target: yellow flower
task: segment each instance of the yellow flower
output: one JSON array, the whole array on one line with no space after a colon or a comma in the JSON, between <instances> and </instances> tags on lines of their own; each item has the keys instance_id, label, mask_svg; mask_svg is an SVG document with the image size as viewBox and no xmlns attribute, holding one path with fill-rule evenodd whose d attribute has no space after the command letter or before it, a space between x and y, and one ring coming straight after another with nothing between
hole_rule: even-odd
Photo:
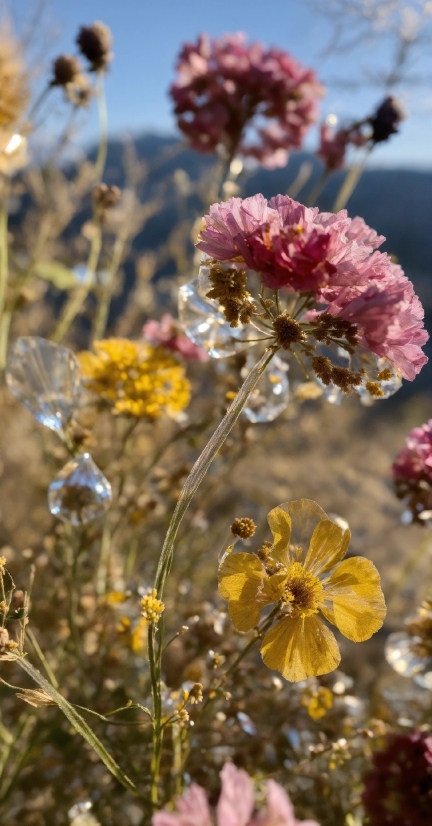
<instances>
[{"instance_id":1,"label":"yellow flower","mask_svg":"<svg viewBox=\"0 0 432 826\"><path fill-rule=\"evenodd\" d=\"M184 369L174 358L161 348L154 348L146 342L133 342L126 339L108 339L94 343L95 354L86 351L79 353L80 366L88 388L112 404L114 413L155 419L165 412L174 417L188 405L190 398L190 385L185 376Z\"/></svg>"},{"instance_id":2,"label":"yellow flower","mask_svg":"<svg viewBox=\"0 0 432 826\"><path fill-rule=\"evenodd\" d=\"M301 703L306 708L311 719L316 720L320 719L326 715L328 710L330 710L333 706L333 695L331 690L325 687L321 686L316 689L310 689L306 691L302 698Z\"/></svg>"},{"instance_id":3,"label":"yellow flower","mask_svg":"<svg viewBox=\"0 0 432 826\"><path fill-rule=\"evenodd\" d=\"M232 553L225 558L219 569L219 588L221 595L229 601L228 610L234 625L239 631L248 632L258 624L262 608L275 602L274 623L264 636L261 647L262 660L269 668L279 670L287 680L295 682L333 671L340 663L340 654L334 634L322 621L319 615L335 626L349 639L355 642L366 640L382 626L386 611L378 572L372 562L362 557L345 558L351 533L331 521L314 501L303 499L279 505L269 513L268 520L273 537L273 545L265 544L258 554Z\"/></svg>"}]
</instances>

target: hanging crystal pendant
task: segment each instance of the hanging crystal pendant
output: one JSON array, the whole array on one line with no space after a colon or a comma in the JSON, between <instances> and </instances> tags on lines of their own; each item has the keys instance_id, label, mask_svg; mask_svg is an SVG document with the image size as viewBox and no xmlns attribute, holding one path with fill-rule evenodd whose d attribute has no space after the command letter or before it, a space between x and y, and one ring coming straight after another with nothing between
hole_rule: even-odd
<instances>
[{"instance_id":1,"label":"hanging crystal pendant","mask_svg":"<svg viewBox=\"0 0 432 826\"><path fill-rule=\"evenodd\" d=\"M274 421L288 405L289 395L289 383L287 375L288 365L275 355L266 368L257 385L250 395L243 410L242 414L252 423L262 423ZM255 357L251 354L247 358L245 366L241 369L241 378L245 378L256 363Z\"/></svg>"},{"instance_id":2,"label":"hanging crystal pendant","mask_svg":"<svg viewBox=\"0 0 432 826\"><path fill-rule=\"evenodd\" d=\"M365 370L365 377L362 384L354 388L360 398L362 404L369 406L375 401L388 398L396 393L400 388L402 384L402 378L400 373L392 364L388 359L384 357L380 358L364 348L358 347L351 359L351 368L355 371ZM366 387L366 382L378 382L381 391L383 395L375 397L371 396ZM385 379L379 377L385 372L389 377Z\"/></svg>"},{"instance_id":3,"label":"hanging crystal pendant","mask_svg":"<svg viewBox=\"0 0 432 826\"><path fill-rule=\"evenodd\" d=\"M68 462L49 486L48 497L49 508L52 514L62 520L76 526L85 524L103 515L109 506L112 498L111 485L96 465L89 453L85 453Z\"/></svg>"},{"instance_id":4,"label":"hanging crystal pendant","mask_svg":"<svg viewBox=\"0 0 432 826\"><path fill-rule=\"evenodd\" d=\"M77 404L81 389L81 375L78 361L72 351L40 337L22 337L16 341L9 356L6 374L6 379L9 389L15 397L19 399L38 421L49 428L56 431L62 430L70 419Z\"/></svg>"},{"instance_id":5,"label":"hanging crystal pendant","mask_svg":"<svg viewBox=\"0 0 432 826\"><path fill-rule=\"evenodd\" d=\"M209 277L209 268L202 264L199 270L199 275L179 289L178 309L180 321L186 334L194 344L204 348L212 358L219 359L235 355L250 346L246 339L256 339L259 335L255 329L249 325L243 325L233 328L226 320L217 302L206 297L212 286Z\"/></svg>"}]
</instances>

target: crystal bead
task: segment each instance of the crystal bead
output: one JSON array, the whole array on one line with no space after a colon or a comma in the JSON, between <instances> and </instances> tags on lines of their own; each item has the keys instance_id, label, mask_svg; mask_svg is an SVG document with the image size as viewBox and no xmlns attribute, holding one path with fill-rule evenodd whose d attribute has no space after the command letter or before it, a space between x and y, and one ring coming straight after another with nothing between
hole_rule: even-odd
<instances>
[{"instance_id":1,"label":"crystal bead","mask_svg":"<svg viewBox=\"0 0 432 826\"><path fill-rule=\"evenodd\" d=\"M385 656L388 662L397 673L403 676L411 677L421 673L424 669L425 665L425 659L420 657L413 652L412 647L416 642L421 642L420 638L410 636L404 632L397 632L389 635L385 645Z\"/></svg>"},{"instance_id":2,"label":"crystal bead","mask_svg":"<svg viewBox=\"0 0 432 826\"><path fill-rule=\"evenodd\" d=\"M262 423L274 421L288 405L289 395L289 383L287 375L288 365L275 355L272 360L266 368L257 385L250 395L242 412L245 417L252 423ZM241 373L242 378L245 378L256 363L256 358L251 354L247 359Z\"/></svg>"},{"instance_id":3,"label":"crystal bead","mask_svg":"<svg viewBox=\"0 0 432 826\"><path fill-rule=\"evenodd\" d=\"M85 453L68 462L49 486L48 497L48 502L51 513L63 521L76 526L85 524L103 515L109 506L112 498L111 485L96 465L89 453Z\"/></svg>"},{"instance_id":4,"label":"crystal bead","mask_svg":"<svg viewBox=\"0 0 432 826\"><path fill-rule=\"evenodd\" d=\"M243 731L248 734L253 736L257 734L257 730L255 725L251 719L245 712L239 711L237 714L237 718Z\"/></svg>"},{"instance_id":5,"label":"crystal bead","mask_svg":"<svg viewBox=\"0 0 432 826\"><path fill-rule=\"evenodd\" d=\"M346 368L350 368L350 359L349 355L343 348L333 345L327 346L320 343L316 348L315 355L319 356L323 356L329 359L334 366ZM332 383L328 385L324 384L320 378L315 373L310 365L310 375L314 377L315 381L322 390L322 397L331 404L339 406L343 400L348 396L340 387Z\"/></svg>"},{"instance_id":6,"label":"crystal bead","mask_svg":"<svg viewBox=\"0 0 432 826\"><path fill-rule=\"evenodd\" d=\"M219 359L235 355L251 345L244 339L256 339L258 335L256 330L249 325L232 328L225 318L217 302L206 297L212 286L208 276L209 268L205 266L201 266L197 277L180 287L178 303L179 318L185 332L194 344L204 348L212 358Z\"/></svg>"},{"instance_id":7,"label":"crystal bead","mask_svg":"<svg viewBox=\"0 0 432 826\"><path fill-rule=\"evenodd\" d=\"M77 404L81 389L81 375L78 361L71 350L39 337L22 337L16 341L9 356L6 374L6 378L9 389L15 397L19 399L38 421L49 428L56 431L62 430L70 419Z\"/></svg>"}]
</instances>

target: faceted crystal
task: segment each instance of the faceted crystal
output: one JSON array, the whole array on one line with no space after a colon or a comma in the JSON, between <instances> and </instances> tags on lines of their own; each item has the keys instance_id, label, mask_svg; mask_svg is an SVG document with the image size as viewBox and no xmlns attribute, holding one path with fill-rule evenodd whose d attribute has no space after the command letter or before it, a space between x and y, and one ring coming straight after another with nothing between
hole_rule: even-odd
<instances>
[{"instance_id":1,"label":"faceted crystal","mask_svg":"<svg viewBox=\"0 0 432 826\"><path fill-rule=\"evenodd\" d=\"M416 655L412 648L414 644L422 641L419 637L413 637L404 632L397 632L389 635L385 645L385 656L388 662L397 673L403 676L410 677L420 674L425 670L426 660Z\"/></svg>"},{"instance_id":2,"label":"faceted crystal","mask_svg":"<svg viewBox=\"0 0 432 826\"><path fill-rule=\"evenodd\" d=\"M242 351L251 345L244 339L255 339L260 336L255 329L249 325L240 325L233 329L225 318L217 302L206 297L212 286L208 276L209 268L201 265L198 277L180 287L178 303L179 318L186 334L192 342L206 350L210 356L216 359L226 358Z\"/></svg>"},{"instance_id":3,"label":"faceted crystal","mask_svg":"<svg viewBox=\"0 0 432 826\"><path fill-rule=\"evenodd\" d=\"M78 402L81 389L81 377L78 361L71 350L39 337L22 337L17 340L9 356L6 377L9 389L23 404L39 422L53 430L59 431L67 424Z\"/></svg>"},{"instance_id":4,"label":"faceted crystal","mask_svg":"<svg viewBox=\"0 0 432 826\"><path fill-rule=\"evenodd\" d=\"M287 375L288 365L275 355L272 360L266 368L257 385L249 397L242 413L251 423L263 423L273 421L287 406L289 398L289 383ZM256 358L251 354L247 359L244 367L241 372L241 377L245 378L256 363Z\"/></svg>"},{"instance_id":5,"label":"faceted crystal","mask_svg":"<svg viewBox=\"0 0 432 826\"><path fill-rule=\"evenodd\" d=\"M358 348L353 356L351 360L351 366L353 370L358 371L363 368L366 372L364 382L355 388L356 391L360 397L361 403L368 406L376 400L386 399L395 394L400 388L402 384L402 378L400 373L391 363L387 358L379 358L364 348ZM376 397L372 397L366 388L365 384L369 381L375 382L380 373L385 370L391 373L389 378L385 380L378 380L379 385L383 395Z\"/></svg>"},{"instance_id":6,"label":"faceted crystal","mask_svg":"<svg viewBox=\"0 0 432 826\"><path fill-rule=\"evenodd\" d=\"M112 498L111 485L96 465L89 453L85 453L68 462L49 486L48 499L50 512L63 521L76 526L85 524L101 516L108 508Z\"/></svg>"}]
</instances>

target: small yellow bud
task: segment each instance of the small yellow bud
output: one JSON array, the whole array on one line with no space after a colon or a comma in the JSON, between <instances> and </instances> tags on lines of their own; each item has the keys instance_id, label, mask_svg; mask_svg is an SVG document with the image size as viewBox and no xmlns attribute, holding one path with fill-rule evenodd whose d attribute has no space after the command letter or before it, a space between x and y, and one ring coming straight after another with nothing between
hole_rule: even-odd
<instances>
[{"instance_id":1,"label":"small yellow bud","mask_svg":"<svg viewBox=\"0 0 432 826\"><path fill-rule=\"evenodd\" d=\"M141 601L142 609L143 609L142 614L147 620L154 623L158 622L165 608L164 604L161 600L157 599L157 592L154 588L151 593L151 594L144 596Z\"/></svg>"}]
</instances>

